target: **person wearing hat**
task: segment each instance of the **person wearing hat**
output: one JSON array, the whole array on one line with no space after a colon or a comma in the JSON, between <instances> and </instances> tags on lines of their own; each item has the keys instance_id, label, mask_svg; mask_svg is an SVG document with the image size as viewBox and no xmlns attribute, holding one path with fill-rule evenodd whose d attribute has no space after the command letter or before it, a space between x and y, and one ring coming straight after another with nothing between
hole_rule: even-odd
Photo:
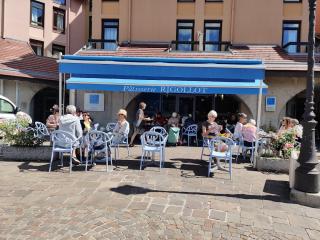
<instances>
[{"instance_id":1,"label":"person wearing hat","mask_svg":"<svg viewBox=\"0 0 320 240\"><path fill-rule=\"evenodd\" d=\"M113 139L113 143L116 144L120 143L123 141L124 137L127 137L129 133L130 129L130 126L127 120L126 121L127 115L127 111L123 109L120 109L118 112L118 121L113 131L114 136Z\"/></svg>"},{"instance_id":2,"label":"person wearing hat","mask_svg":"<svg viewBox=\"0 0 320 240\"><path fill-rule=\"evenodd\" d=\"M59 112L59 108L57 104L54 104L52 108L51 107L50 112L52 112L51 116L50 114L46 121L46 125L49 131L51 132L57 129L59 125L60 116Z\"/></svg>"}]
</instances>

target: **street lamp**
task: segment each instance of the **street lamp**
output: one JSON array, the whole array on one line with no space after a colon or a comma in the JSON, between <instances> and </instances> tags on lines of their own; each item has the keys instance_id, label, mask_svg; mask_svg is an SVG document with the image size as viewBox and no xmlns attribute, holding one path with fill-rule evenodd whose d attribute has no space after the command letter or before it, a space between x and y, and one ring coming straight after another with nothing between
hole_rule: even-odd
<instances>
[{"instance_id":1,"label":"street lamp","mask_svg":"<svg viewBox=\"0 0 320 240\"><path fill-rule=\"evenodd\" d=\"M294 188L302 192L311 193L320 193L320 173L318 167L319 161L317 160L315 144L315 128L317 124L315 120L314 105L314 66L315 60L314 56L315 42L315 20L316 0L309 0L309 23L308 46L307 48L308 52L308 69L307 74L305 110L302 123L303 127L303 135L301 145L301 149L298 161L300 165L295 171L295 181Z\"/></svg>"}]
</instances>

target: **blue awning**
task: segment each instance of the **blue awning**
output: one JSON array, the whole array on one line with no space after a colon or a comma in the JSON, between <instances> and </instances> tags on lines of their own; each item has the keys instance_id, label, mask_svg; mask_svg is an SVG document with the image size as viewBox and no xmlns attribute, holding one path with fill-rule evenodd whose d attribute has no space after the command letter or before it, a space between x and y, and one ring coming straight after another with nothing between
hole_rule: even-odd
<instances>
[{"instance_id":1,"label":"blue awning","mask_svg":"<svg viewBox=\"0 0 320 240\"><path fill-rule=\"evenodd\" d=\"M96 78L85 78L73 77L67 80L67 89L84 90L101 90L119 92L148 92L153 93L176 94L259 94L260 82L258 79L253 82L221 82L213 81L215 82L201 81L178 81L134 79ZM263 94L266 94L267 90L267 85L262 82Z\"/></svg>"},{"instance_id":2,"label":"blue awning","mask_svg":"<svg viewBox=\"0 0 320 240\"><path fill-rule=\"evenodd\" d=\"M192 58L162 58L140 57L110 57L88 56L80 56L68 55L63 57L59 62L59 72L71 74L74 76L88 78L110 78L129 79L170 80L183 80L190 81L195 80L199 81L236 82L253 82L258 79L265 79L265 68L261 60L214 59Z\"/></svg>"}]
</instances>

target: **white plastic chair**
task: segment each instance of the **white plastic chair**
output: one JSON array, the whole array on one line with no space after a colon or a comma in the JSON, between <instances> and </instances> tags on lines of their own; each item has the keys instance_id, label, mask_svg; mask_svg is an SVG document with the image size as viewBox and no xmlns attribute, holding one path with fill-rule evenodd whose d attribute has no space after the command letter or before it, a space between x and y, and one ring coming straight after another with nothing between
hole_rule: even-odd
<instances>
[{"instance_id":1,"label":"white plastic chair","mask_svg":"<svg viewBox=\"0 0 320 240\"><path fill-rule=\"evenodd\" d=\"M95 123L93 127L95 129L93 130L98 130L99 126L99 123Z\"/></svg>"},{"instance_id":2,"label":"white plastic chair","mask_svg":"<svg viewBox=\"0 0 320 240\"><path fill-rule=\"evenodd\" d=\"M121 141L116 142L112 141L112 147L114 148L115 154L115 161L119 156L119 146L123 145L126 146L127 150L127 154L129 154L126 156L130 156L130 151L128 138L128 134L124 134L120 140Z\"/></svg>"},{"instance_id":3,"label":"white plastic chair","mask_svg":"<svg viewBox=\"0 0 320 240\"><path fill-rule=\"evenodd\" d=\"M208 177L209 177L212 170L211 168L213 159L216 158L217 162L218 167L221 159L222 159L226 162L227 160L229 164L229 169L230 181L232 178L232 151L234 144L233 140L229 138L221 137L214 137L214 138L210 140L209 145L210 153L208 169ZM227 147L226 151L221 151L222 146L227 146Z\"/></svg>"},{"instance_id":4,"label":"white plastic chair","mask_svg":"<svg viewBox=\"0 0 320 240\"><path fill-rule=\"evenodd\" d=\"M244 141L242 137L239 141L239 147L241 148L241 152L244 159L246 156L248 151L250 151L251 152L250 157L250 162L252 165L254 160L255 146L255 142L252 142L252 145L250 147L246 146L244 146ZM238 162L238 159L239 153L236 158L236 162Z\"/></svg>"},{"instance_id":5,"label":"white plastic chair","mask_svg":"<svg viewBox=\"0 0 320 240\"><path fill-rule=\"evenodd\" d=\"M161 134L164 138L167 138L168 134L166 130L165 129L165 128L159 126L155 126L151 128L150 131L153 132L157 132Z\"/></svg>"},{"instance_id":6,"label":"white plastic chair","mask_svg":"<svg viewBox=\"0 0 320 240\"><path fill-rule=\"evenodd\" d=\"M204 151L204 149L209 147L209 145L210 139L208 138L203 137L202 145L201 160L203 159Z\"/></svg>"},{"instance_id":7,"label":"white plastic chair","mask_svg":"<svg viewBox=\"0 0 320 240\"><path fill-rule=\"evenodd\" d=\"M153 160L154 154L158 152L160 156L159 159L159 163L160 171L163 166L165 161L165 147L167 138L163 137L160 133L152 131L147 131L142 134L140 138L141 140L142 148L142 152L140 164L140 172L141 170L146 156L150 156L151 152L152 154L152 162Z\"/></svg>"},{"instance_id":8,"label":"white plastic chair","mask_svg":"<svg viewBox=\"0 0 320 240\"><path fill-rule=\"evenodd\" d=\"M49 173L51 170L54 154L56 152L58 152L60 157L61 162L61 166L63 166L63 154L67 152L70 156L70 174L72 170L72 156L73 152L75 149L80 147L80 145L81 137L77 139L71 134L67 132L60 130L54 130L51 135L51 139L53 144L52 147L52 151L49 169ZM80 159L82 162L82 154L80 150Z\"/></svg>"},{"instance_id":9,"label":"white plastic chair","mask_svg":"<svg viewBox=\"0 0 320 240\"><path fill-rule=\"evenodd\" d=\"M50 134L46 126L46 125L41 122L36 121L35 124L35 137L39 138L40 139L45 139L46 137L50 137Z\"/></svg>"},{"instance_id":10,"label":"white plastic chair","mask_svg":"<svg viewBox=\"0 0 320 240\"><path fill-rule=\"evenodd\" d=\"M182 137L185 136L187 136L188 140L187 139L188 143L188 147L189 145L189 141L190 143L189 138L191 137L195 137L196 139L197 147L198 145L198 141L197 136L198 128L197 124L192 124L187 127L183 127L182 130Z\"/></svg>"},{"instance_id":11,"label":"white plastic chair","mask_svg":"<svg viewBox=\"0 0 320 240\"><path fill-rule=\"evenodd\" d=\"M94 130L87 133L87 140L89 144L88 149L88 153L90 150L90 155L91 163L93 163L94 159L96 153L101 153L101 152L105 154L106 165L106 169L108 173L109 167L109 160L111 164L112 167L111 145L112 141L112 134L108 133L101 132L101 131ZM85 171L87 171L89 152L88 155L86 159L86 162Z\"/></svg>"},{"instance_id":12,"label":"white plastic chair","mask_svg":"<svg viewBox=\"0 0 320 240\"><path fill-rule=\"evenodd\" d=\"M106 130L106 132L113 132L114 129L117 123L107 123Z\"/></svg>"}]
</instances>

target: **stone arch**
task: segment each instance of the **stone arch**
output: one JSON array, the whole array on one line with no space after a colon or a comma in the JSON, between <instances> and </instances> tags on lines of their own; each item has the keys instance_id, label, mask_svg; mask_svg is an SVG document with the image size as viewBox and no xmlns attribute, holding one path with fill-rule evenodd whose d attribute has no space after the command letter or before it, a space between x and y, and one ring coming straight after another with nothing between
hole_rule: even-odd
<instances>
[{"instance_id":1,"label":"stone arch","mask_svg":"<svg viewBox=\"0 0 320 240\"><path fill-rule=\"evenodd\" d=\"M32 114L34 122L35 121L39 121L44 122L50 113L50 109L53 105L54 104L58 104L59 99L58 98L58 89L54 87L50 87L46 86L46 87L41 88L38 92L34 94L31 100L30 107L30 113Z\"/></svg>"}]
</instances>

